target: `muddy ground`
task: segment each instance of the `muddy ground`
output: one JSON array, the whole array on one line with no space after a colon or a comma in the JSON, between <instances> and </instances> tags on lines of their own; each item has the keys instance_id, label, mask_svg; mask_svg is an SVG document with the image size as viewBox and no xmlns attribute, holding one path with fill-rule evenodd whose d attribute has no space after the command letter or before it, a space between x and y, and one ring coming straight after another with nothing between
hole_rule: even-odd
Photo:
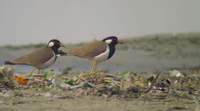
<instances>
[{"instance_id":1,"label":"muddy ground","mask_svg":"<svg viewBox=\"0 0 200 111\"><path fill-rule=\"evenodd\" d=\"M149 101L149 100L132 99L128 100L122 99L108 99L88 96L86 97L76 97L78 98L66 97L65 99L61 98L53 99L49 97L29 97L25 98L23 97L3 98L3 102L1 97L0 110L1 111L198 111L200 110L200 106L199 105L189 101L185 101L181 99L177 100L171 99L173 100L153 100Z\"/></svg>"}]
</instances>

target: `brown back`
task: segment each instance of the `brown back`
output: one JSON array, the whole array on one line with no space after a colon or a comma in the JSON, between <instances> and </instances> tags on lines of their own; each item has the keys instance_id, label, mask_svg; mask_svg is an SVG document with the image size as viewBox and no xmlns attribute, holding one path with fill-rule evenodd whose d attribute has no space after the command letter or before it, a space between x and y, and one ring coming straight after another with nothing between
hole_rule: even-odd
<instances>
[{"instance_id":1,"label":"brown back","mask_svg":"<svg viewBox=\"0 0 200 111\"><path fill-rule=\"evenodd\" d=\"M14 64L18 64L31 65L37 67L38 67L49 60L49 58L50 60L52 56L53 58L53 53L52 49L48 47L43 47L45 48L40 48L33 51L32 52L18 58L12 61L8 61Z\"/></svg>"},{"instance_id":2,"label":"brown back","mask_svg":"<svg viewBox=\"0 0 200 111\"><path fill-rule=\"evenodd\" d=\"M106 51L106 45L107 47L106 43L105 43L102 41L97 41L87 44L84 45L80 47L68 49L67 52L67 53L71 55L76 56L83 58L91 59L96 56Z\"/></svg>"}]
</instances>

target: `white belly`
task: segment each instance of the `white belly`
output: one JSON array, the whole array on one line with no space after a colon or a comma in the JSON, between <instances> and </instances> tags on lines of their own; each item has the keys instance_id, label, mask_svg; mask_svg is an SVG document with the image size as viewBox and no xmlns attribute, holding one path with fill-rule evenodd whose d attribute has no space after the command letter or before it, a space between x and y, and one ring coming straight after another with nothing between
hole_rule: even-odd
<instances>
[{"instance_id":1,"label":"white belly","mask_svg":"<svg viewBox=\"0 0 200 111\"><path fill-rule=\"evenodd\" d=\"M107 60L107 59L109 55L110 50L109 49L109 45L108 47L107 45L106 50L105 52L100 54L101 55L95 56L94 60L96 60L98 62L102 62L106 60Z\"/></svg>"},{"instance_id":2,"label":"white belly","mask_svg":"<svg viewBox=\"0 0 200 111\"><path fill-rule=\"evenodd\" d=\"M56 57L55 53L53 53L53 57L42 65L41 68L46 68L50 66L55 63L56 59Z\"/></svg>"}]
</instances>

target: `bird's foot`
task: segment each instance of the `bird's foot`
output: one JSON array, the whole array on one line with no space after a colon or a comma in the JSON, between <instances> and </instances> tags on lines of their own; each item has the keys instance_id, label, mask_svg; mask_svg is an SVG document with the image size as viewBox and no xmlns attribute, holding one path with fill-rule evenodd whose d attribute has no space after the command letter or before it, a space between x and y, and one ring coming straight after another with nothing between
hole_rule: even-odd
<instances>
[{"instance_id":1,"label":"bird's foot","mask_svg":"<svg viewBox=\"0 0 200 111\"><path fill-rule=\"evenodd\" d=\"M95 71L93 71L89 73L89 77L93 78L97 78L99 76L99 72Z\"/></svg>"}]
</instances>

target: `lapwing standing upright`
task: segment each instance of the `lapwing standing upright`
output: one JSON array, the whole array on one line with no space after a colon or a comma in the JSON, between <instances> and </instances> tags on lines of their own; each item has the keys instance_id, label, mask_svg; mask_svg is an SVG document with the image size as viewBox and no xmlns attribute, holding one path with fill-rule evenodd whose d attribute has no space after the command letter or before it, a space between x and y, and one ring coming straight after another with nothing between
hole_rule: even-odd
<instances>
[{"instance_id":1,"label":"lapwing standing upright","mask_svg":"<svg viewBox=\"0 0 200 111\"><path fill-rule=\"evenodd\" d=\"M84 45L80 47L68 49L66 48L62 48L62 52L63 51L68 55L76 56L82 58L88 59L92 61L91 69L91 73L95 73L96 71L96 67L98 63L105 61L111 58L114 54L116 49L115 47L118 43L118 38L114 36L111 36L106 38L101 41L97 41L87 44Z\"/></svg>"},{"instance_id":2,"label":"lapwing standing upright","mask_svg":"<svg viewBox=\"0 0 200 111\"><path fill-rule=\"evenodd\" d=\"M57 58L57 56L65 54L60 50L59 49L60 47L64 47L59 40L55 39L53 39L49 41L47 46L45 47L40 48L33 51L32 52L18 58L10 61L5 61L5 64L10 65L29 65L34 67L38 69L39 73L41 68L42 69L46 68L55 63L55 62Z\"/></svg>"}]
</instances>

